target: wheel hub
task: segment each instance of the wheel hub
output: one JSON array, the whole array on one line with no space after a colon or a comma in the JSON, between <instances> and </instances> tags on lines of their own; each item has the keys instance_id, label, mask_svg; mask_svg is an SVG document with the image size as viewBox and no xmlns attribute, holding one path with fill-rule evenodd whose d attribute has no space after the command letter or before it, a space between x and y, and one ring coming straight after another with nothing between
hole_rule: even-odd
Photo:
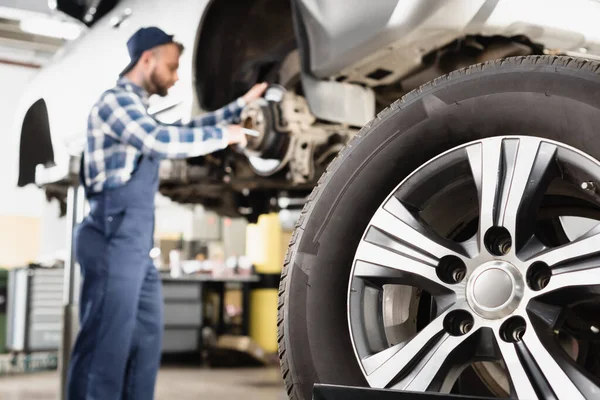
<instances>
[{"instance_id":1,"label":"wheel hub","mask_svg":"<svg viewBox=\"0 0 600 400\"><path fill-rule=\"evenodd\" d=\"M512 313L518 306L522 298L524 290L524 281L522 276L518 269L508 262L499 260L495 260L479 266L469 278L466 295L469 305L479 316L489 319L495 319L502 318Z\"/></svg>"},{"instance_id":2,"label":"wheel hub","mask_svg":"<svg viewBox=\"0 0 600 400\"><path fill-rule=\"evenodd\" d=\"M244 151L254 172L261 176L270 176L282 169L287 164L290 142L287 124L282 118L281 103L285 90L277 85L271 85L265 94L265 98L258 99L245 106L240 115L241 124L246 128L258 131L258 137L249 136L247 145Z\"/></svg>"}]
</instances>

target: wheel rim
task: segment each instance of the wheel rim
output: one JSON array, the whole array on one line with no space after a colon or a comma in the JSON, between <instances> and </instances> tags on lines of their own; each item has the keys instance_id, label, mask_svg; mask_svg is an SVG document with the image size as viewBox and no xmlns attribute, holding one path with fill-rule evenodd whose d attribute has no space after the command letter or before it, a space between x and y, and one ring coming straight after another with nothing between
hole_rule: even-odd
<instances>
[{"instance_id":1,"label":"wheel rim","mask_svg":"<svg viewBox=\"0 0 600 400\"><path fill-rule=\"evenodd\" d=\"M540 238L539 209L549 194L575 188L580 198L596 205L600 203L593 186L581 182L600 182L600 163L581 151L560 143L533 137L510 136L484 139L449 150L420 167L398 185L375 212L356 251L348 289L348 322L354 351L367 381L371 387L392 388L400 390L449 392L462 371L473 362L500 362L505 370L508 385L505 389L518 398L560 398L579 399L600 397L598 379L567 355L557 338L565 333L578 340L586 339L585 330L594 334L598 323L576 317L583 334L571 326L576 303L594 304L600 296L593 294L600 286L600 224L572 242L553 245ZM467 193L459 189L471 188L476 208L458 202L447 207L468 218L475 218L474 232L466 238L452 240L423 220L423 209L435 216L434 202L443 203L443 199L431 200L442 187L450 187L447 193ZM427 314L427 308L419 305L425 295L431 296L435 308L429 310L430 322L418 328L417 316Z\"/></svg>"}]
</instances>

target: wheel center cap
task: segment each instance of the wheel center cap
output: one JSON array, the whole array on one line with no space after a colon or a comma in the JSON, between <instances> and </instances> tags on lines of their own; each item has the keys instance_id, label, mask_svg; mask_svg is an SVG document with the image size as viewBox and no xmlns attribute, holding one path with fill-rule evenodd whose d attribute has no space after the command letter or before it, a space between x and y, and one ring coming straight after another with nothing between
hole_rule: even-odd
<instances>
[{"instance_id":1,"label":"wheel center cap","mask_svg":"<svg viewBox=\"0 0 600 400\"><path fill-rule=\"evenodd\" d=\"M487 270L486 270L477 277L474 283L474 291L473 289L474 300L479 304L488 308L498 308L509 300L514 290L514 284L509 274L502 269L498 268L492 268Z\"/></svg>"},{"instance_id":2,"label":"wheel center cap","mask_svg":"<svg viewBox=\"0 0 600 400\"><path fill-rule=\"evenodd\" d=\"M482 317L490 319L494 319L501 318L513 312L517 307L523 295L523 279L518 269L511 264L505 261L495 260L484 264L478 267L470 277L467 286L467 300L473 310Z\"/></svg>"}]
</instances>

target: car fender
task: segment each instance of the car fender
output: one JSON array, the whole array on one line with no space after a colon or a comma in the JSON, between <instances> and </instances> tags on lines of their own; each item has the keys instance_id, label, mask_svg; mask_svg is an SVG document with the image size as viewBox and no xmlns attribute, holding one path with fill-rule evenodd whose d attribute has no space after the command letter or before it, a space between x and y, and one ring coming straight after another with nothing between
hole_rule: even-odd
<instances>
[{"instance_id":1,"label":"car fender","mask_svg":"<svg viewBox=\"0 0 600 400\"><path fill-rule=\"evenodd\" d=\"M126 45L127 40L139 27L155 25L176 37L186 48L180 60L179 80L164 98L153 96L150 100L150 111L154 113L156 118L165 122L189 119L193 112L198 112L193 79L195 48L200 21L211 0L179 0L175 2L167 2L160 0L124 0L91 28L85 30L81 37L70 43L56 53L52 61L43 67L26 87L20 100L18 110L14 117L14 133L20 137L27 112L38 100L43 99L47 107L51 141L53 149L54 160L46 160L45 164L54 164L54 170L67 171L70 154L79 154L83 148L88 115L93 105L104 91L114 86L120 72L129 62ZM111 25L126 11L132 15L116 28ZM27 151L34 142L21 146L21 157L27 157ZM20 179L20 186L33 183L33 179Z\"/></svg>"}]
</instances>

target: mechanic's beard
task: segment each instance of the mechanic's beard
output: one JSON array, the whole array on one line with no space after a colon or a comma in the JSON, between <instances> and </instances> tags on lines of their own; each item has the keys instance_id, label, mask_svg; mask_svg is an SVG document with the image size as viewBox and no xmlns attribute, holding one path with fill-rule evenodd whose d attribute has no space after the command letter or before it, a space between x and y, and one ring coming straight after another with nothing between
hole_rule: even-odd
<instances>
[{"instance_id":1,"label":"mechanic's beard","mask_svg":"<svg viewBox=\"0 0 600 400\"><path fill-rule=\"evenodd\" d=\"M150 76L150 82L153 87L153 88L154 93L162 97L163 97L167 96L168 92L168 88L160 82L160 81L155 71L152 71L151 75Z\"/></svg>"}]
</instances>

